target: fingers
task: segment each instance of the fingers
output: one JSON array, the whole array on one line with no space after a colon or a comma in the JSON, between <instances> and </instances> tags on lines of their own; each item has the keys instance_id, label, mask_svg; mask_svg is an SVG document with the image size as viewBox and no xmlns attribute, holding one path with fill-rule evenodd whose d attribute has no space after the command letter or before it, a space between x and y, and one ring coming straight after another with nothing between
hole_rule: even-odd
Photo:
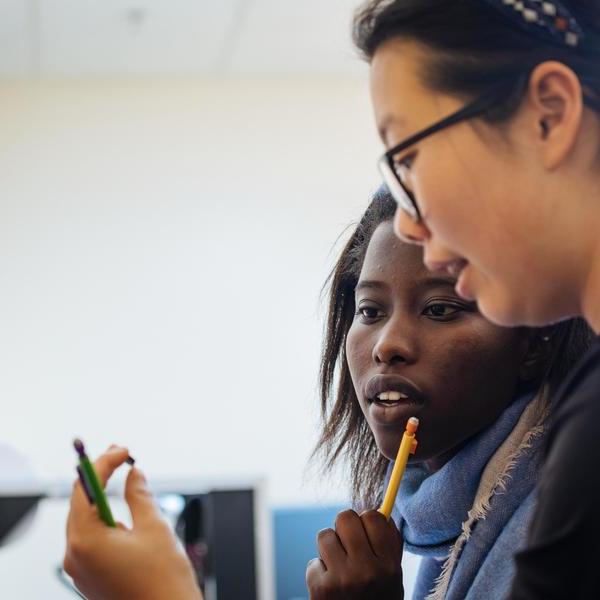
<instances>
[{"instance_id":1,"label":"fingers","mask_svg":"<svg viewBox=\"0 0 600 600\"><path fill-rule=\"evenodd\" d=\"M326 568L329 566L343 564L347 557L347 555L341 542L336 532L332 529L322 529L317 535L317 545L321 559L322 559Z\"/></svg>"},{"instance_id":2,"label":"fingers","mask_svg":"<svg viewBox=\"0 0 600 600\"><path fill-rule=\"evenodd\" d=\"M321 580L327 571L326 567L323 561L319 558L315 558L308 563L306 571L306 584L308 589L314 588Z\"/></svg>"},{"instance_id":3,"label":"fingers","mask_svg":"<svg viewBox=\"0 0 600 600\"><path fill-rule=\"evenodd\" d=\"M79 480L74 484L73 493L71 499L71 508L67 523L67 532L74 522L80 523L87 522L91 518L97 521L99 518L95 507L91 506L87 497ZM101 483L104 487L110 477L117 468L124 463L129 455L127 449L116 446L112 446L94 463L94 467Z\"/></svg>"},{"instance_id":4,"label":"fingers","mask_svg":"<svg viewBox=\"0 0 600 600\"><path fill-rule=\"evenodd\" d=\"M388 522L384 516L375 510L368 511L359 516L355 511L347 510L338 514L334 529L325 529L318 533L318 545L321 559L316 559L307 564L306 581L311 600L362 598L403 598L401 558L402 548L401 538L393 521Z\"/></svg>"},{"instance_id":5,"label":"fingers","mask_svg":"<svg viewBox=\"0 0 600 600\"><path fill-rule=\"evenodd\" d=\"M134 526L155 521L161 519L158 509L150 492L147 486L146 479L140 470L136 468L132 468L129 473L126 481L125 492L125 497L130 509Z\"/></svg>"},{"instance_id":6,"label":"fingers","mask_svg":"<svg viewBox=\"0 0 600 600\"><path fill-rule=\"evenodd\" d=\"M318 538L318 545L321 556L326 566L330 564L336 564L348 557L368 560L375 556L382 557L397 556L401 555L402 549L401 538L392 520L388 522L384 516L375 510L367 511L360 516L354 510L347 510L338 514L335 524L335 531L327 529L320 532Z\"/></svg>"},{"instance_id":7,"label":"fingers","mask_svg":"<svg viewBox=\"0 0 600 600\"><path fill-rule=\"evenodd\" d=\"M352 557L358 557L367 558L371 557L374 553L372 549L366 532L362 520L354 510L347 510L338 514L335 524L335 530L347 554Z\"/></svg>"},{"instance_id":8,"label":"fingers","mask_svg":"<svg viewBox=\"0 0 600 600\"><path fill-rule=\"evenodd\" d=\"M125 448L117 446L111 446L108 450L95 461L94 466L99 479L103 487L106 486L107 481L117 468L127 461L129 454L128 450Z\"/></svg>"},{"instance_id":9,"label":"fingers","mask_svg":"<svg viewBox=\"0 0 600 600\"><path fill-rule=\"evenodd\" d=\"M361 514L361 520L369 540L372 549L376 556L381 558L389 556L400 556L402 552L402 540L393 519L387 520L384 515L375 510L370 510Z\"/></svg>"}]
</instances>

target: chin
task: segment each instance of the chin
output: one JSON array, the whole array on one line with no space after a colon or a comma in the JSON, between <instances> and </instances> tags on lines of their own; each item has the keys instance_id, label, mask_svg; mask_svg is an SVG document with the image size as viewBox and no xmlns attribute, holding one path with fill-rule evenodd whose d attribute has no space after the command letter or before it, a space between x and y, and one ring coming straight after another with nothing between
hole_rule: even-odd
<instances>
[{"instance_id":1,"label":"chin","mask_svg":"<svg viewBox=\"0 0 600 600\"><path fill-rule=\"evenodd\" d=\"M376 437L376 441L378 448L380 452L386 459L391 461L395 460L397 455L401 439L401 435L398 439L388 439L386 436L383 440L381 437Z\"/></svg>"},{"instance_id":2,"label":"chin","mask_svg":"<svg viewBox=\"0 0 600 600\"><path fill-rule=\"evenodd\" d=\"M386 459L390 461L394 461L396 458L399 445L395 450L394 452L390 452L390 448L385 448L379 447L381 453Z\"/></svg>"},{"instance_id":3,"label":"chin","mask_svg":"<svg viewBox=\"0 0 600 600\"><path fill-rule=\"evenodd\" d=\"M496 325L503 327L514 327L518 326L537 327L561 320L560 316L554 314L545 307L538 307L532 302L532 298L518 298L497 290L493 293L490 289L490 293L483 293L477 300L478 308L482 315Z\"/></svg>"},{"instance_id":4,"label":"chin","mask_svg":"<svg viewBox=\"0 0 600 600\"><path fill-rule=\"evenodd\" d=\"M547 306L540 306L538 311L535 306L529 305L525 307L521 306L501 305L497 301L487 305L482 302L479 306L480 311L488 320L497 325L503 327L542 327L554 324L576 316L565 311L548 310Z\"/></svg>"},{"instance_id":5,"label":"chin","mask_svg":"<svg viewBox=\"0 0 600 600\"><path fill-rule=\"evenodd\" d=\"M506 327L524 326L529 327L540 327L550 325L578 315L577 311L573 309L574 302L570 299L565 297L564 288L555 284L543 286L543 283L532 278L531 282L525 285L521 285L516 292L511 291L517 286L499 285L487 285L480 289L476 299L479 310L483 316L496 325Z\"/></svg>"}]
</instances>

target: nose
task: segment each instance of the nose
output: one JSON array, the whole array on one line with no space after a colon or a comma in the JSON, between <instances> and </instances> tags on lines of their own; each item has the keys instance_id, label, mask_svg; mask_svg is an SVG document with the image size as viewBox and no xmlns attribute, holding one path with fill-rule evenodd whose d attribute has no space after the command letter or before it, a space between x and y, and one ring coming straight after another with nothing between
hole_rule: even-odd
<instances>
[{"instance_id":1,"label":"nose","mask_svg":"<svg viewBox=\"0 0 600 600\"><path fill-rule=\"evenodd\" d=\"M395 319L390 321L380 330L378 338L373 348L373 360L375 364L382 365L411 364L415 362L416 358L416 352L414 336L410 330L410 326L403 320Z\"/></svg>"},{"instance_id":2,"label":"nose","mask_svg":"<svg viewBox=\"0 0 600 600\"><path fill-rule=\"evenodd\" d=\"M407 242L418 245L423 244L432 236L423 221L414 221L406 211L398 207L395 214L394 221L394 231L399 238Z\"/></svg>"}]
</instances>

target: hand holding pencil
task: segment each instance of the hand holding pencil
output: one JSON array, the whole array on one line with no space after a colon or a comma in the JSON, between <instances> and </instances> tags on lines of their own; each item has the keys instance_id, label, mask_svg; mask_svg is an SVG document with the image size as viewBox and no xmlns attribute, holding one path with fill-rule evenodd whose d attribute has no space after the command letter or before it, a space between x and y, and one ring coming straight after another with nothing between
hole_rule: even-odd
<instances>
[{"instance_id":1,"label":"hand holding pencil","mask_svg":"<svg viewBox=\"0 0 600 600\"><path fill-rule=\"evenodd\" d=\"M110 599L115 600L201 600L202 595L196 583L194 572L185 553L168 526L159 513L142 473L134 466L128 474L125 490L125 498L131 512L133 525L130 529L119 523L112 527L103 508L100 514L96 504L91 504L80 479L75 483L67 525L67 545L64 563L65 570L73 579L78 589L90 600ZM104 487L114 471L128 460L129 454L125 448L112 447L93 464L100 485ZM96 490L95 499L101 497Z\"/></svg>"},{"instance_id":2,"label":"hand holding pencil","mask_svg":"<svg viewBox=\"0 0 600 600\"><path fill-rule=\"evenodd\" d=\"M359 515L350 509L337 514L334 529L326 529L319 532L317 542L320 557L309 562L306 573L306 582L311 600L397 600L404 599L402 568L401 564L403 541L393 520L388 520L378 510L370 510Z\"/></svg>"},{"instance_id":3,"label":"hand holding pencil","mask_svg":"<svg viewBox=\"0 0 600 600\"><path fill-rule=\"evenodd\" d=\"M410 454L415 452L417 443L415 435L419 422L414 416L408 421L392 471L382 505L378 511L370 510L359 515L351 510L343 511L337 516L334 529L326 529L319 532L317 541L320 557L311 561L307 567L306 580L311 600L358 600L374 598L381 600L402 600L404 596L401 564L403 540L391 516L399 487Z\"/></svg>"}]
</instances>

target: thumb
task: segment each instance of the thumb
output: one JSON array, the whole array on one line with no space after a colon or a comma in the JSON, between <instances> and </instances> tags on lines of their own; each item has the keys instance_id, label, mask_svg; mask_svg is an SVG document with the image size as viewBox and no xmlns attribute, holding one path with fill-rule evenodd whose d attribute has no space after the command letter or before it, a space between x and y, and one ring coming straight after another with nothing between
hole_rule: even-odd
<instances>
[{"instance_id":1,"label":"thumb","mask_svg":"<svg viewBox=\"0 0 600 600\"><path fill-rule=\"evenodd\" d=\"M146 480L142 472L138 469L134 467L130 471L127 477L125 488L125 498L130 509L134 526L143 525L161 519L158 509L148 488Z\"/></svg>"}]
</instances>

